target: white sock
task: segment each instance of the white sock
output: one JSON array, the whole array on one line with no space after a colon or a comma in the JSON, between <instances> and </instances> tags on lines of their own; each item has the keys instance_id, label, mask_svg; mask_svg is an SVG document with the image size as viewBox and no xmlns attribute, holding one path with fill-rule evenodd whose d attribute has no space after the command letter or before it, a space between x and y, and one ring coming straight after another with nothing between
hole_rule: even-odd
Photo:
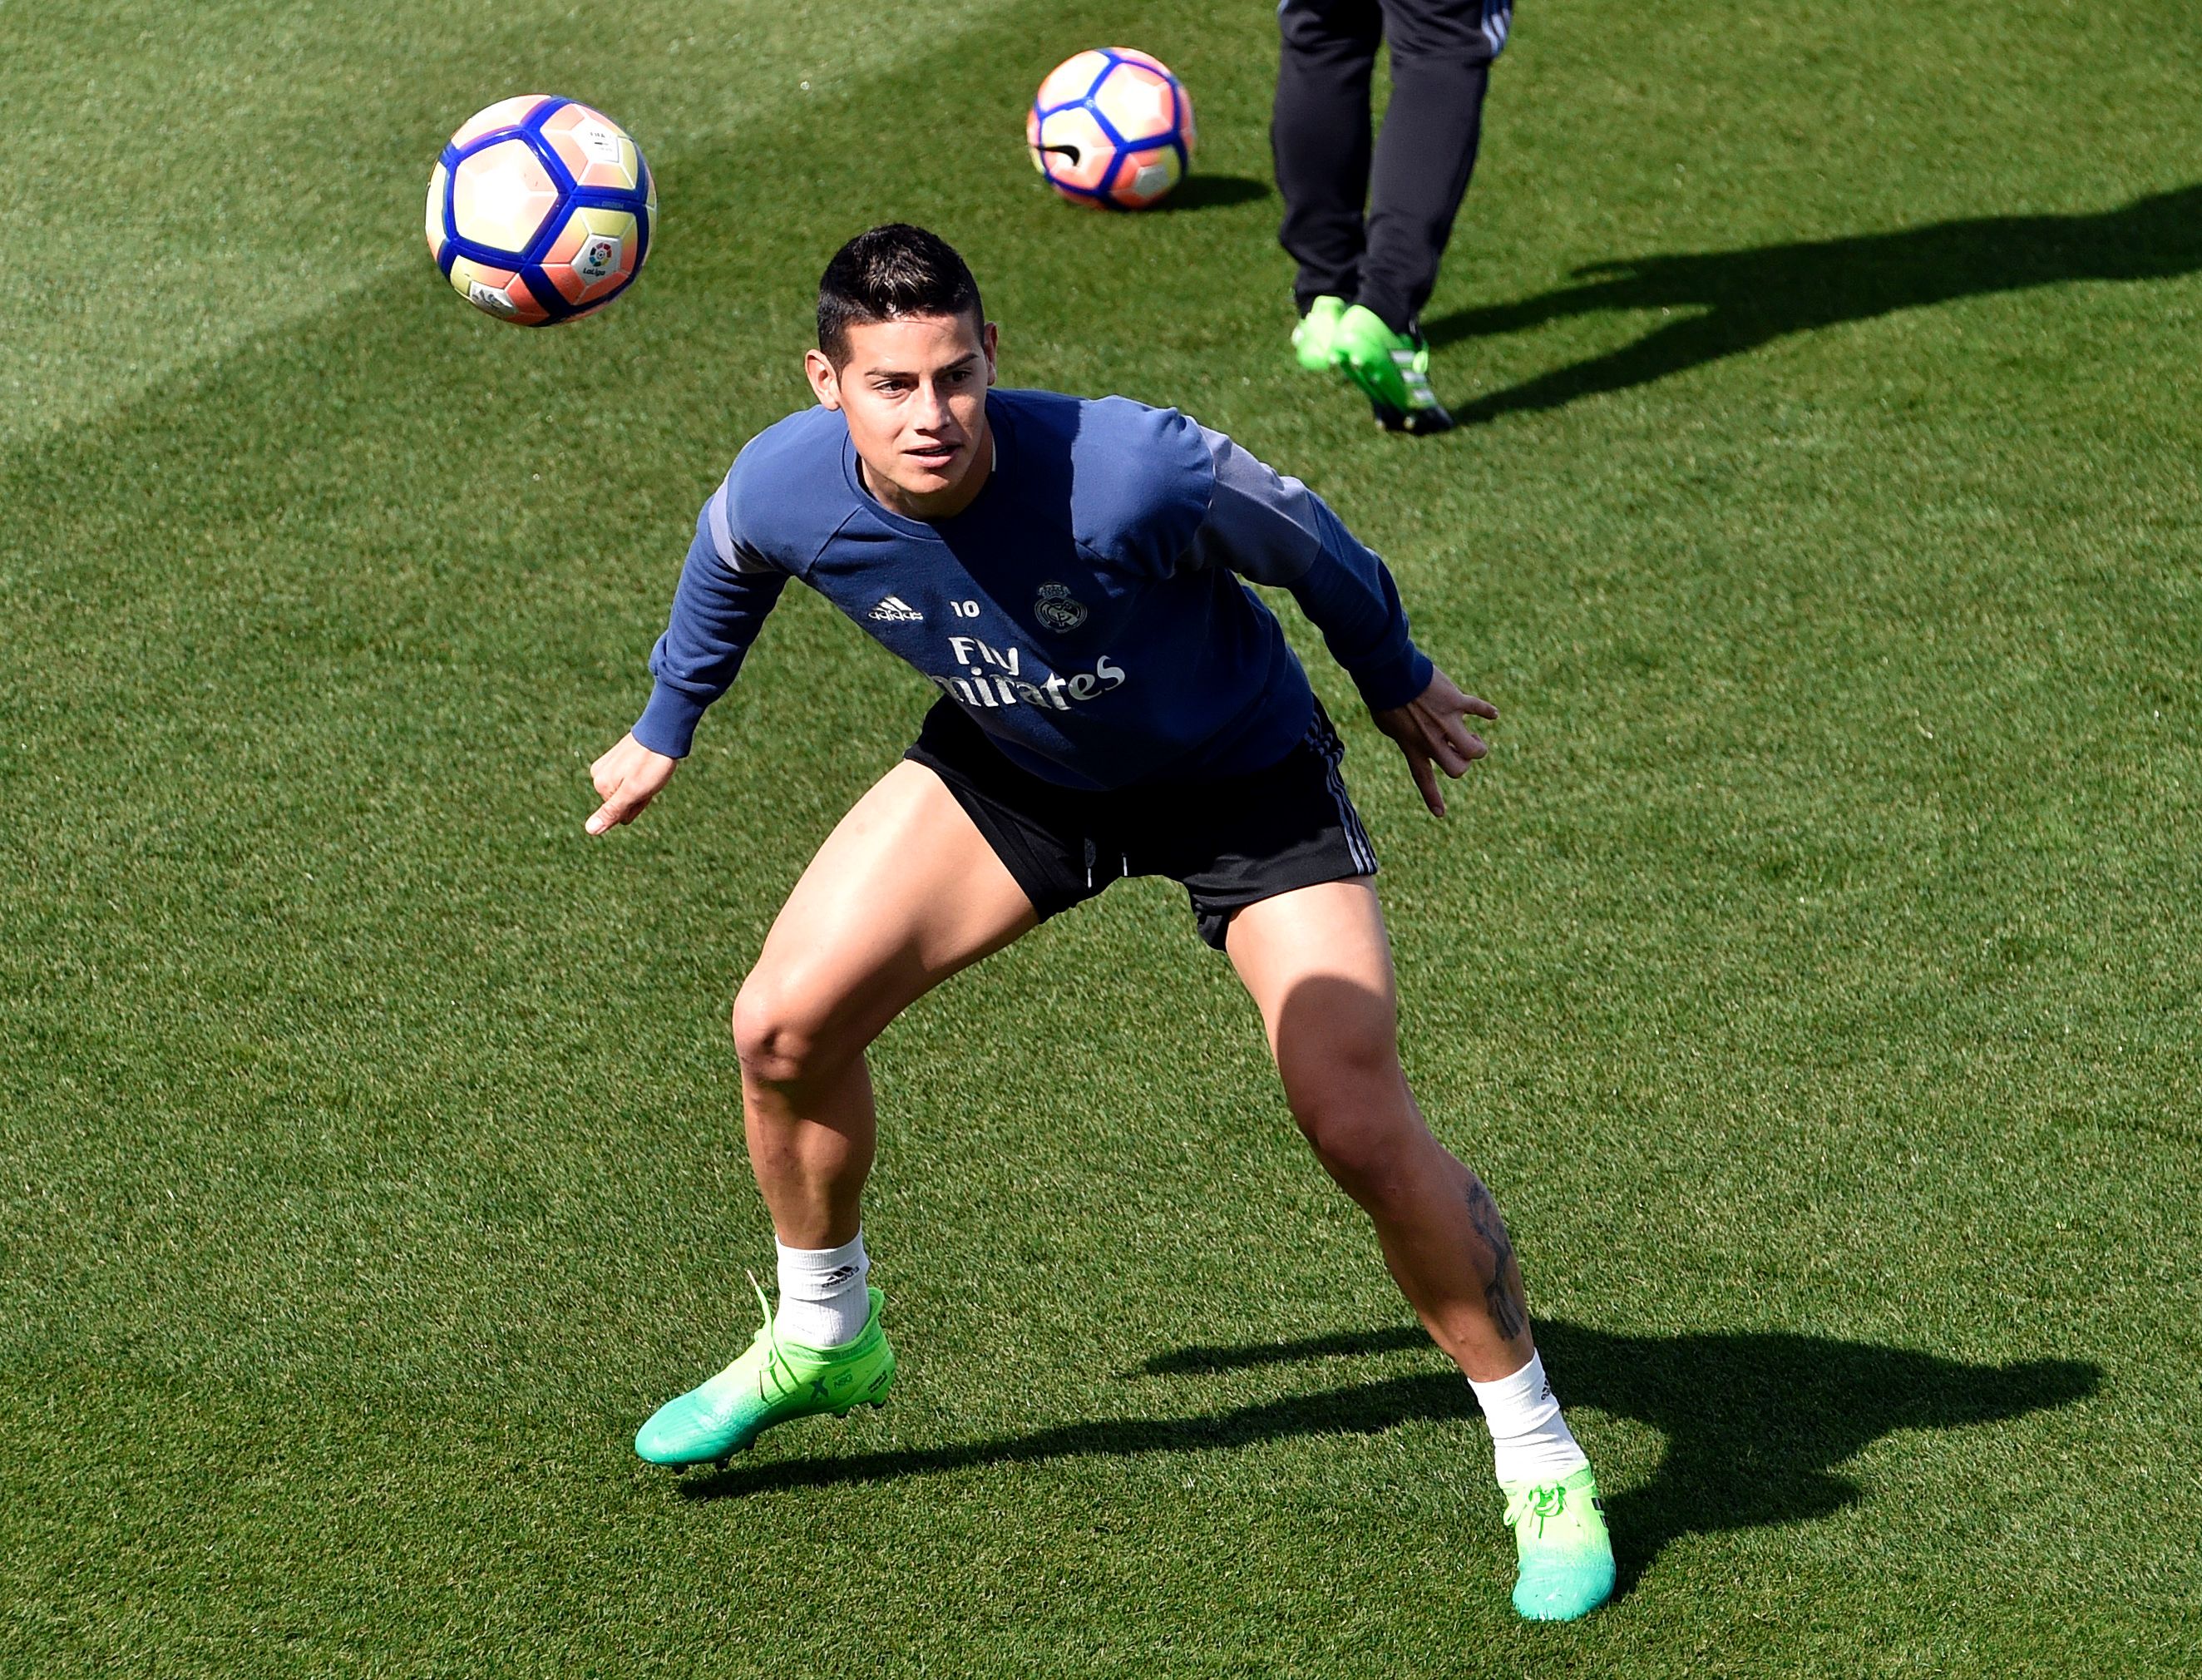
<instances>
[{"instance_id":1,"label":"white sock","mask_svg":"<svg viewBox=\"0 0 2202 1680\"><path fill-rule=\"evenodd\" d=\"M779 1299L774 1317L777 1334L784 1340L821 1350L853 1342L863 1332L870 1313L866 1282L869 1264L861 1231L849 1243L821 1250L795 1249L776 1241Z\"/></svg>"},{"instance_id":2,"label":"white sock","mask_svg":"<svg viewBox=\"0 0 2202 1680\"><path fill-rule=\"evenodd\" d=\"M1510 1376L1488 1382L1469 1382L1485 1415L1493 1438L1497 1479L1506 1487L1559 1481L1589 1462L1570 1432L1545 1373L1540 1355L1534 1355L1528 1364Z\"/></svg>"}]
</instances>

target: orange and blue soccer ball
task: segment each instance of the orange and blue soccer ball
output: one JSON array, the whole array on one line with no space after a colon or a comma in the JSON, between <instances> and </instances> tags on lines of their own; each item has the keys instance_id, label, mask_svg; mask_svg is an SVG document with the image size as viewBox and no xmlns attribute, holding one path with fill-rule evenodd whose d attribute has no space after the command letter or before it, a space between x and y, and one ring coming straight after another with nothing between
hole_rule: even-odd
<instances>
[{"instance_id":1,"label":"orange and blue soccer ball","mask_svg":"<svg viewBox=\"0 0 2202 1680\"><path fill-rule=\"evenodd\" d=\"M1056 192L1074 202L1104 208L1139 209L1155 203L1175 186L1189 167L1196 137L1192 104L1177 78L1159 60L1133 49L1112 47L1080 51L1056 68L1043 81L1027 119L1027 136L1033 162Z\"/></svg>"},{"instance_id":2,"label":"orange and blue soccer ball","mask_svg":"<svg viewBox=\"0 0 2202 1680\"><path fill-rule=\"evenodd\" d=\"M503 100L479 112L456 132L434 168L427 197L426 233L432 255L455 289L475 306L502 320L528 326L554 325L599 309L626 290L641 269L655 233L656 199L654 181L634 140L619 124L587 105L551 96L527 95Z\"/></svg>"}]
</instances>

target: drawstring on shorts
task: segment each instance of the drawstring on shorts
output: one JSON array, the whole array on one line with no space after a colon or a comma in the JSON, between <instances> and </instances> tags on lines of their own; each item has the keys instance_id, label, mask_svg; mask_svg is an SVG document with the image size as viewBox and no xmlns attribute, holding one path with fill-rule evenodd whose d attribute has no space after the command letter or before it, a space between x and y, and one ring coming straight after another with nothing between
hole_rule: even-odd
<instances>
[{"instance_id":1,"label":"drawstring on shorts","mask_svg":"<svg viewBox=\"0 0 2202 1680\"><path fill-rule=\"evenodd\" d=\"M1091 837L1083 841L1085 859L1086 888L1091 892L1095 887L1095 874L1098 853L1098 843ZM1128 854L1120 851L1120 878L1129 878Z\"/></svg>"}]
</instances>

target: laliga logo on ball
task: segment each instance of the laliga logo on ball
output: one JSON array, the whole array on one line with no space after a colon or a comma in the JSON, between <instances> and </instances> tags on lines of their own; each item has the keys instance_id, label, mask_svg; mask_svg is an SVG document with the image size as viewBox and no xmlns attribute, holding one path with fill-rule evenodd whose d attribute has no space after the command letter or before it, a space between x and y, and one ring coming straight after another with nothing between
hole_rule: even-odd
<instances>
[{"instance_id":1,"label":"laliga logo on ball","mask_svg":"<svg viewBox=\"0 0 2202 1680\"><path fill-rule=\"evenodd\" d=\"M1150 207L1172 190L1188 168L1196 139L1192 106L1180 83L1162 62L1134 50L1115 47L1083 51L1063 62L1043 81L1027 119L1027 139L1034 166L1063 197L1096 207L1134 209Z\"/></svg>"},{"instance_id":2,"label":"laliga logo on ball","mask_svg":"<svg viewBox=\"0 0 2202 1680\"><path fill-rule=\"evenodd\" d=\"M433 168L427 203L426 234L432 254L453 287L477 307L501 319L527 326L553 325L598 309L621 293L641 269L656 227L655 182L633 139L618 124L588 106L555 97L530 95L503 100L479 112L457 131Z\"/></svg>"}]
</instances>

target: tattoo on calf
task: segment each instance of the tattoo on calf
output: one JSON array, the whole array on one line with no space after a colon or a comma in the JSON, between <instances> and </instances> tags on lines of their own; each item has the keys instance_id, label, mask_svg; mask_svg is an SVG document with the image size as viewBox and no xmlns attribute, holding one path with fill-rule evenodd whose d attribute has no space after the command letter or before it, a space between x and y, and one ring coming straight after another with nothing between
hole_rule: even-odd
<instances>
[{"instance_id":1,"label":"tattoo on calf","mask_svg":"<svg viewBox=\"0 0 2202 1680\"><path fill-rule=\"evenodd\" d=\"M1491 1316L1500 1334L1510 1341L1528 1329L1526 1306L1518 1281L1518 1269L1511 1243L1493 1200L1482 1182L1471 1172L1464 1198L1470 1221L1493 1257L1492 1272L1485 1285L1485 1297Z\"/></svg>"}]
</instances>

